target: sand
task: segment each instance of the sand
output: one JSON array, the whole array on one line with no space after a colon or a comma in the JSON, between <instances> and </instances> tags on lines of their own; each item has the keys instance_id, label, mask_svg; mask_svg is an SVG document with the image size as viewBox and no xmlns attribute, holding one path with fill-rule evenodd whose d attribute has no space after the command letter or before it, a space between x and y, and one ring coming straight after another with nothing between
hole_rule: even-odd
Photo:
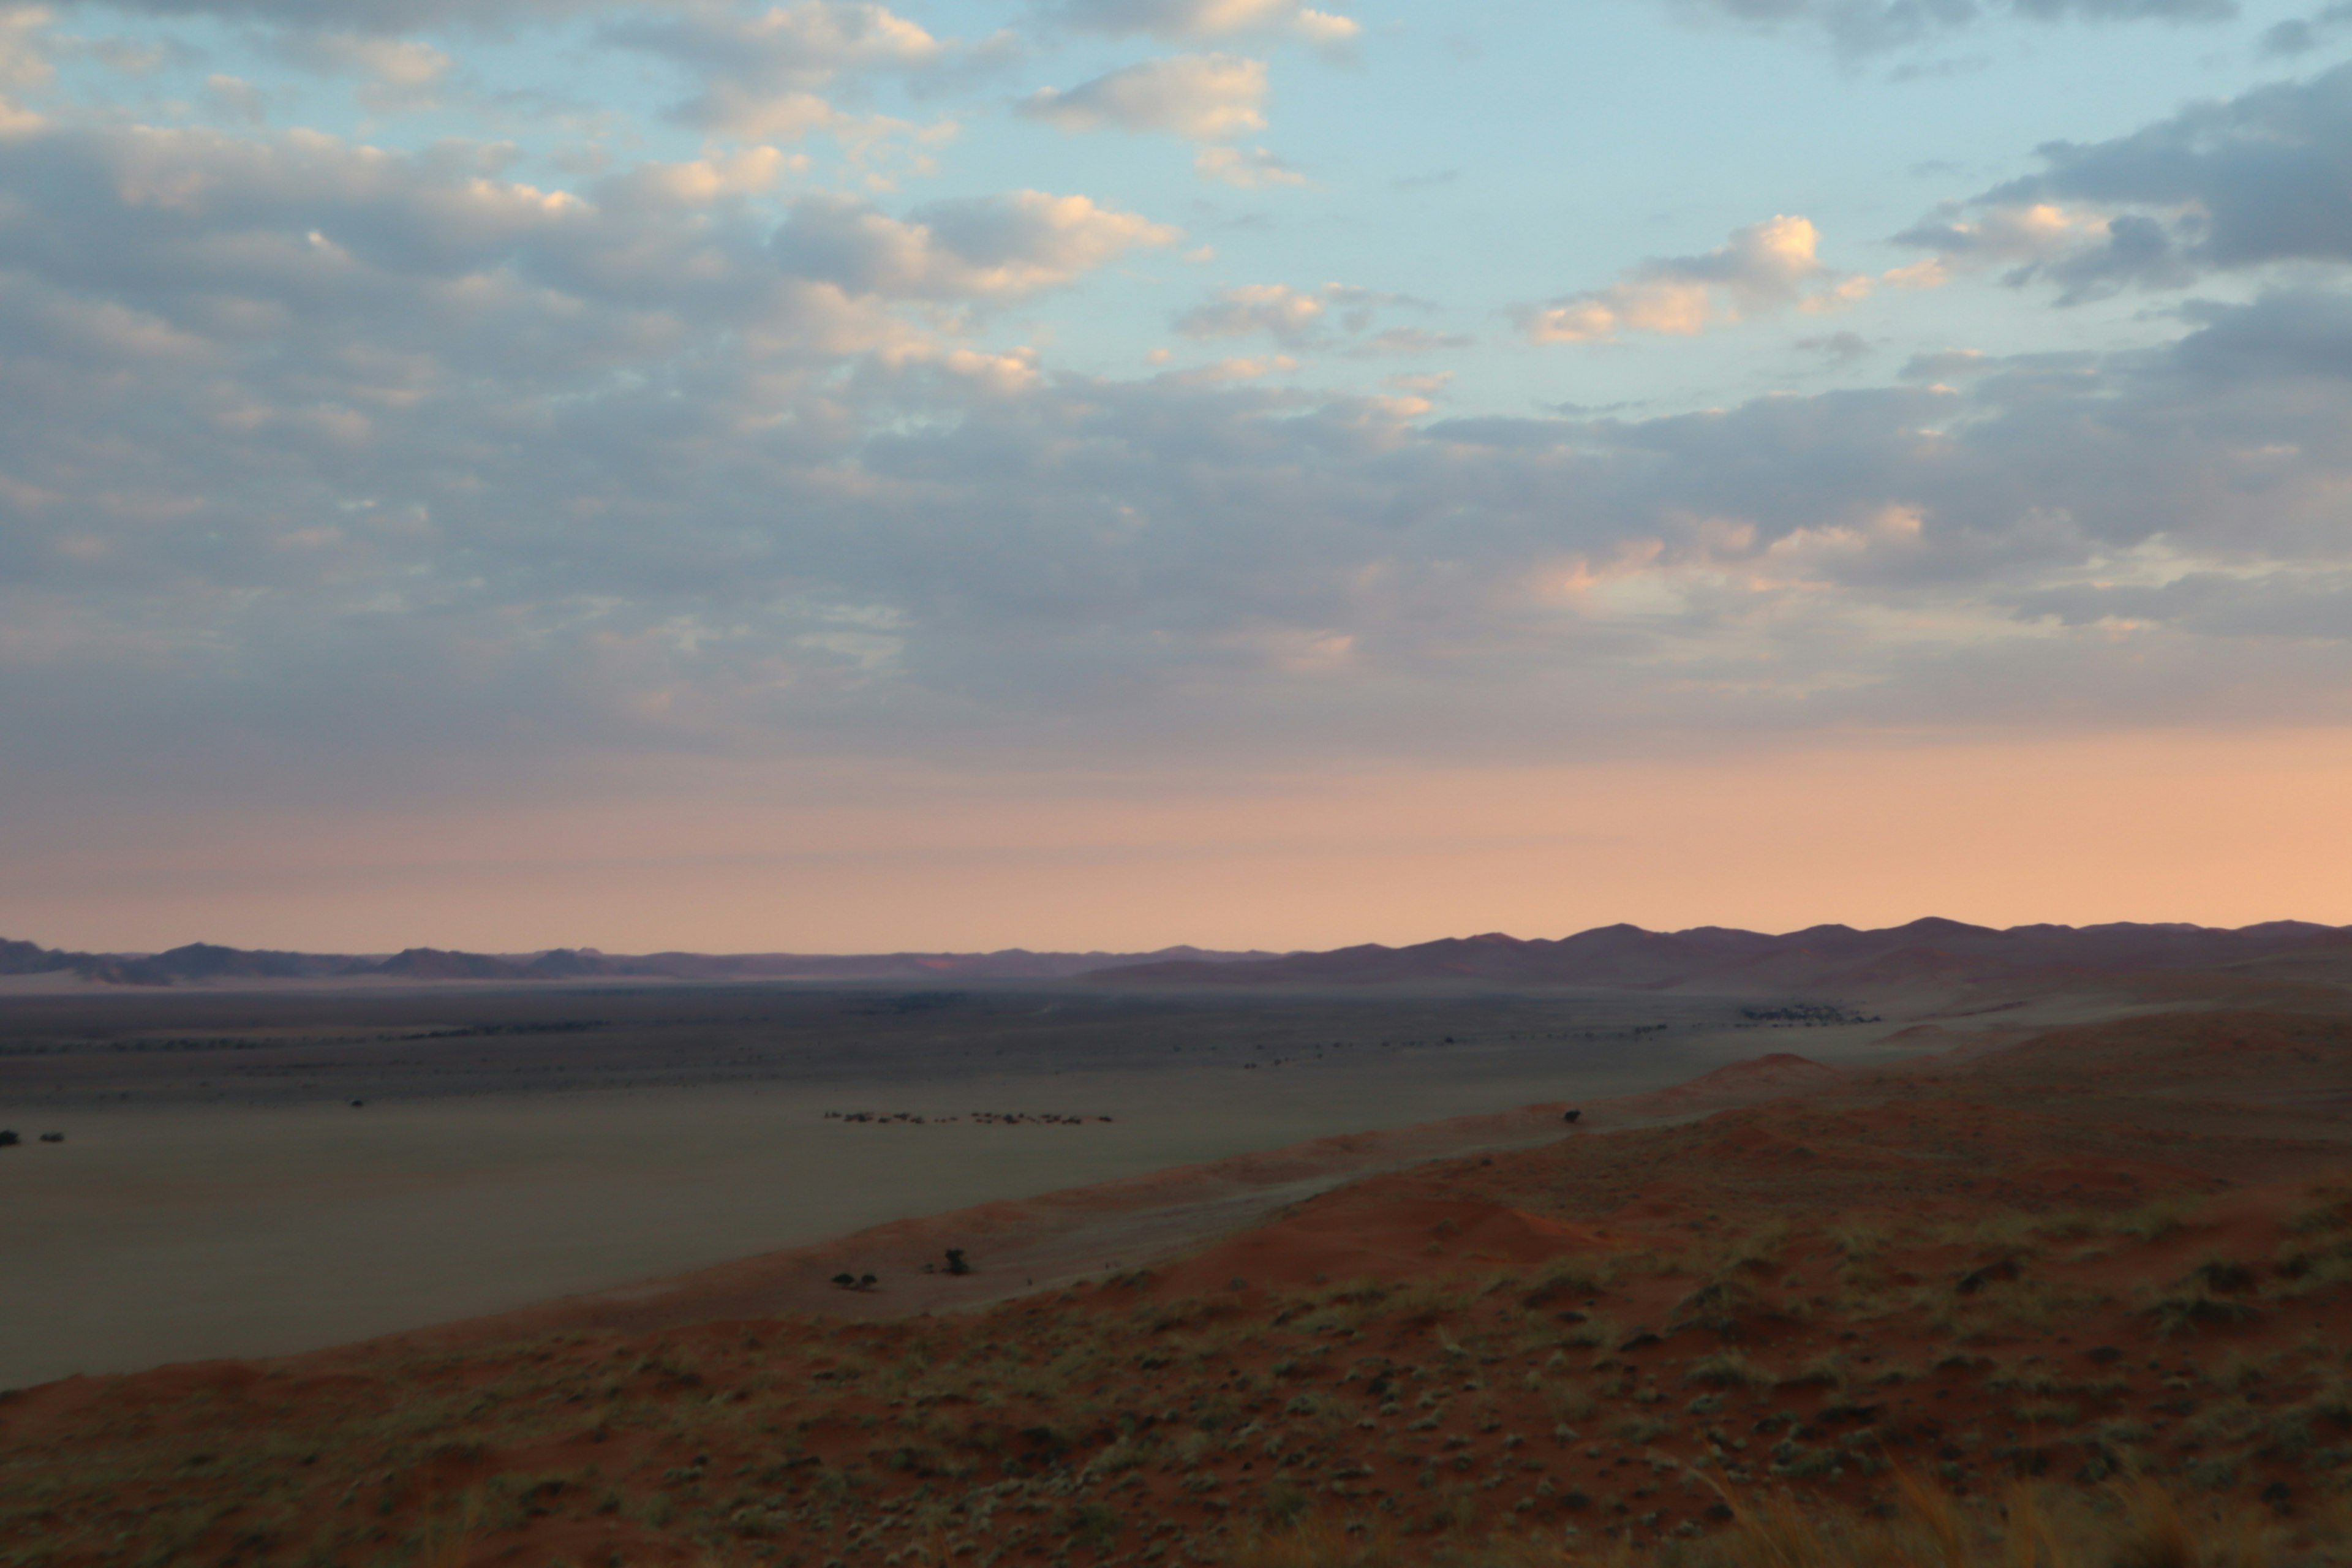
<instances>
[{"instance_id":1,"label":"sand","mask_svg":"<svg viewBox=\"0 0 2352 1568\"><path fill-rule=\"evenodd\" d=\"M0 1250L26 1289L0 1321L0 1387L206 1357L278 1354L491 1313L804 1247L890 1223L1148 1174L1320 1138L1656 1089L1781 1044L1824 1061L1882 1062L1899 1024L1820 1029L1738 1029L1736 999L1608 994L1415 993L1108 998L1069 986L908 992L866 987L603 987L484 986L26 993L0 1008L0 1121L29 1141L0 1154ZM1127 1202L1083 1221L1024 1219L974 1300L995 1299L1012 1277L1062 1279L1225 1230L1383 1162L1484 1145L1475 1137ZM2115 999L2054 996L1948 1028L1934 1044L2116 1010ZM929 1237L892 1240L858 1264L904 1276L935 1247ZM1110 1117L1069 1126L940 1121L979 1110ZM827 1121L828 1110L923 1115L923 1126ZM814 1253L772 1277L823 1282ZM55 1126L64 1145L29 1142Z\"/></svg>"},{"instance_id":2,"label":"sand","mask_svg":"<svg viewBox=\"0 0 2352 1568\"><path fill-rule=\"evenodd\" d=\"M1255 1224L1151 1263L974 1310L864 1321L771 1310L782 1258L301 1357L56 1383L0 1402L0 1470L24 1483L0 1517L60 1562L95 1562L133 1535L191 1558L269 1552L341 1562L401 1552L465 1564L688 1563L721 1555L866 1564L947 1560L1214 1561L1301 1518L1396 1535L1412 1561L1507 1531L1537 1547L1656 1548L1725 1528L1765 1496L1886 1519L1918 1481L1949 1494L1961 1529L1998 1531L2029 1482L2084 1494L2143 1469L2193 1508L2278 1529L2294 1554L2344 1536L2326 1507L2352 1458L2342 1346L2352 1318L2352 1132L2336 1104L2352 1048L2345 1017L2209 1013L2048 1033L1870 1067L1775 1051L1680 1087L1597 1104L1572 1128L1538 1109L1234 1158L1199 1168L886 1226L854 1243L971 1239L1084 1237L1112 1221L1255 1194L1451 1142L1457 1152L1293 1198Z\"/></svg>"},{"instance_id":3,"label":"sand","mask_svg":"<svg viewBox=\"0 0 2352 1568\"><path fill-rule=\"evenodd\" d=\"M1062 991L970 993L962 1002L886 990L677 988L40 994L0 1010L0 1122L28 1141L0 1153L0 1252L28 1288L0 1320L0 1387L209 1356L285 1353L694 1269L982 1202L1017 1199L1337 1134L1658 1087L1753 1046L1755 1033L1710 1028L1735 1011L1723 1004L1549 996L1144 1002ZM1108 1117L1071 1126L939 1121L980 1110ZM1826 1053L1866 1054L1872 1030L1800 1032ZM826 1110L919 1113L924 1126L842 1123ZM1663 1037L1623 1032L1663 1016L1679 1023ZM54 1126L66 1143L32 1142Z\"/></svg>"}]
</instances>

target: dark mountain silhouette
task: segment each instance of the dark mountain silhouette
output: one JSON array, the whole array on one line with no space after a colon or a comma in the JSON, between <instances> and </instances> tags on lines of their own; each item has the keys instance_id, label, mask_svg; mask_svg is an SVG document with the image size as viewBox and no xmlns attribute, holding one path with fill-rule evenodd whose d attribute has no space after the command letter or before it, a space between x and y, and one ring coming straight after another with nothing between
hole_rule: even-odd
<instances>
[{"instance_id":1,"label":"dark mountain silhouette","mask_svg":"<svg viewBox=\"0 0 2352 1568\"><path fill-rule=\"evenodd\" d=\"M46 949L34 942L0 939L0 975L16 975L71 972L94 979L120 982L123 980L121 962L107 955Z\"/></svg>"},{"instance_id":2,"label":"dark mountain silhouette","mask_svg":"<svg viewBox=\"0 0 2352 1568\"><path fill-rule=\"evenodd\" d=\"M500 958L482 954L424 948L410 948L370 968L354 971L415 979L457 980L528 979L530 971Z\"/></svg>"},{"instance_id":3,"label":"dark mountain silhouette","mask_svg":"<svg viewBox=\"0 0 2352 1568\"><path fill-rule=\"evenodd\" d=\"M1756 989L1788 989L1839 981L1876 984L1915 978L1977 980L2057 972L2139 973L2210 969L2321 949L2352 958L2352 929L2279 921L2232 930L2181 924L2029 925L2000 930L1932 917L1882 931L1826 924L1777 936L1712 926L1663 933L1621 923L1555 940L1524 940L1496 933L1393 948L1368 945L1239 965L1195 962L1153 963L1097 971L1091 980L1124 985L1316 985L1453 982L1653 989L1701 983Z\"/></svg>"},{"instance_id":4,"label":"dark mountain silhouette","mask_svg":"<svg viewBox=\"0 0 2352 1568\"><path fill-rule=\"evenodd\" d=\"M1142 954L1041 952L1014 949L985 953L906 952L860 955L658 953L631 956L562 948L524 954L488 954L417 947L388 958L242 950L199 942L152 955L80 954L0 940L0 974L71 972L99 982L144 984L372 976L420 981L526 982L604 977L701 981L779 980L920 981L1089 979L1110 986L1352 985L1445 982L1506 986L1572 985L1641 990L1691 984L1788 993L1840 984L1858 988L1926 979L1961 983L1999 978L2206 971L2270 960L2352 963L2352 929L2283 921L2230 930L2176 923L2037 924L1999 930L1933 917L1879 931L1831 924L1775 935L1715 926L1661 932L1621 923L1556 939L1522 939L1494 932L1399 947L1367 944L1318 952L1219 952L1181 946Z\"/></svg>"},{"instance_id":5,"label":"dark mountain silhouette","mask_svg":"<svg viewBox=\"0 0 2352 1568\"><path fill-rule=\"evenodd\" d=\"M612 976L688 980L811 979L919 981L929 979L1062 979L1109 967L1161 962L1243 963L1274 958L1269 953L1214 952L1183 945L1143 953L1053 953L1016 949L987 953L906 953L854 955L658 953L640 956L611 955L591 949L554 949L534 954L487 954L419 947L386 958L234 949L209 943L189 944L152 955L90 954L46 949L34 942L0 939L0 975L69 972L103 983L161 985L187 982L382 977L419 981L533 981Z\"/></svg>"},{"instance_id":6,"label":"dark mountain silhouette","mask_svg":"<svg viewBox=\"0 0 2352 1568\"><path fill-rule=\"evenodd\" d=\"M1043 952L1016 948L983 953L912 952L865 955L754 954L719 955L665 952L619 962L630 966L625 973L662 974L678 978L923 979L1060 979L1115 967L1171 963L1250 964L1281 956L1259 952L1219 952L1182 945L1139 954Z\"/></svg>"},{"instance_id":7,"label":"dark mountain silhouette","mask_svg":"<svg viewBox=\"0 0 2352 1568\"><path fill-rule=\"evenodd\" d=\"M133 984L170 984L176 981L228 978L319 978L344 973L365 962L338 955L314 955L286 952L242 950L208 943L193 943L122 963L123 978Z\"/></svg>"}]
</instances>

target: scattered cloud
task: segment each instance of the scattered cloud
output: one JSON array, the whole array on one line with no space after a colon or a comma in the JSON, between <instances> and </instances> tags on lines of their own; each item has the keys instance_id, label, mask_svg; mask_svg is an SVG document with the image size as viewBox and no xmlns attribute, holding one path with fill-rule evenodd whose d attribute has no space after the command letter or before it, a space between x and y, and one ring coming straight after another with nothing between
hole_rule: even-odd
<instances>
[{"instance_id":1,"label":"scattered cloud","mask_svg":"<svg viewBox=\"0 0 2352 1568\"><path fill-rule=\"evenodd\" d=\"M1515 309L1513 315L1524 336L1538 343L1605 342L1632 331L1690 336L1762 313L1790 308L1830 309L1856 296L1858 280L1839 277L1818 258L1816 226L1801 216L1780 216L1734 231L1726 246L1700 256L1648 259L1609 288Z\"/></svg>"},{"instance_id":2,"label":"scattered cloud","mask_svg":"<svg viewBox=\"0 0 2352 1568\"><path fill-rule=\"evenodd\" d=\"M1847 364L1868 356L1874 352L1872 344L1860 334L1850 331L1842 331L1830 334L1811 336L1796 340L1793 345L1799 351L1817 355L1832 363Z\"/></svg>"},{"instance_id":3,"label":"scattered cloud","mask_svg":"<svg viewBox=\"0 0 2352 1568\"><path fill-rule=\"evenodd\" d=\"M795 142L820 131L866 141L894 133L922 134L904 121L843 111L825 94L843 77L890 74L915 76L946 68L957 59L961 48L882 5L850 0L801 0L749 14L701 7L678 16L637 16L607 26L604 35L609 42L673 60L693 72L698 90L672 110L678 121L718 135L757 142Z\"/></svg>"},{"instance_id":4,"label":"scattered cloud","mask_svg":"<svg viewBox=\"0 0 2352 1568\"><path fill-rule=\"evenodd\" d=\"M1361 26L1348 16L1298 4L1297 0L1052 0L1042 8L1050 21L1074 30L1115 36L1143 34L1171 43L1201 43L1236 36L1287 34L1328 54L1343 56L1354 50L1361 37Z\"/></svg>"},{"instance_id":5,"label":"scattered cloud","mask_svg":"<svg viewBox=\"0 0 2352 1568\"><path fill-rule=\"evenodd\" d=\"M1423 302L1340 283L1265 283L1116 301L1179 334L1135 377L1088 374L1023 306L1150 257L1166 291L1189 239L1143 211L1061 186L926 201L865 195L810 137L918 136L871 109L882 89L927 92L974 52L880 4L637 7L592 35L685 70L683 146L632 162L621 133L559 176L513 145L454 137L405 148L262 125L269 82L189 67L186 89L236 132L60 109L47 12L0 9L0 796L43 766L65 777L122 736L225 777L295 755L384 760L744 752L1043 758L1549 754L1696 726L1724 735L2339 714L2352 691L2352 78L2335 70L2183 110L2128 135L2045 147L2035 173L1938 211L1904 237L1922 259L1867 279L1833 268L1810 220L1786 215L1517 312L1538 342L1688 334L1975 273L2054 287L2063 299L2235 274L2231 301L2165 301L2128 351L1913 353L1880 386L1518 415L1528 389L1454 383L1427 358L1470 346ZM1031 98L1022 112L1046 124L1186 137L1212 181L1265 188L1299 176L1257 142L1269 100L1264 53L1326 26L1298 5L1073 0L1058 25L1192 50ZM228 16L310 68L394 91L455 97L470 67L461 30L575 15L568 3L147 0L143 14ZM2200 21L2211 5L1721 4L1708 15L1893 47L1995 16ZM1867 333L1807 321L1795 348L1829 364L1895 364L1921 337L1885 304Z\"/></svg>"},{"instance_id":6,"label":"scattered cloud","mask_svg":"<svg viewBox=\"0 0 2352 1568\"><path fill-rule=\"evenodd\" d=\"M2281 20L2264 31L2258 50L2263 58L2292 58L2315 51L2352 21L2352 2L2338 0L2309 16Z\"/></svg>"},{"instance_id":7,"label":"scattered cloud","mask_svg":"<svg viewBox=\"0 0 2352 1568\"><path fill-rule=\"evenodd\" d=\"M1994 362L1981 351L1970 349L1949 349L1916 354L1907 359L1897 374L1902 380L1942 383L1984 373L1994 367Z\"/></svg>"},{"instance_id":8,"label":"scattered cloud","mask_svg":"<svg viewBox=\"0 0 2352 1568\"><path fill-rule=\"evenodd\" d=\"M535 756L818 747L834 755L1018 746L1025 758L1370 754L1520 755L1701 723L1744 734L1892 726L2309 712L2352 689L2352 555L2340 509L2352 478L2352 299L2324 287L2199 308L2167 342L2126 353L1916 363L1918 380L1685 413L1440 417L1433 379L1352 396L1298 384L1304 348L1371 342L1395 300L1349 287L1239 289L1203 303L1190 330L1242 353L1132 379L1083 374L970 332L961 309L1027 300L1177 235L1086 196L1023 192L889 211L838 195L795 197L781 225L729 193L775 188L788 149L616 171L571 192L509 179L488 147L389 154L308 131L247 136L115 125L38 128L0 142L0 701L12 780L135 733L194 767L263 767L290 746L369 759L505 754L526 711ZM1792 244L1743 311L1809 298L1827 284Z\"/></svg>"},{"instance_id":9,"label":"scattered cloud","mask_svg":"<svg viewBox=\"0 0 2352 1568\"><path fill-rule=\"evenodd\" d=\"M268 120L268 95L253 83L231 75L214 73L205 79L206 96L224 117L257 127Z\"/></svg>"},{"instance_id":10,"label":"scattered cloud","mask_svg":"<svg viewBox=\"0 0 2352 1568\"><path fill-rule=\"evenodd\" d=\"M528 23L553 20L608 9L613 0L110 0L111 8L126 13L161 17L210 17L236 22L258 22L289 29L402 35L445 27L496 30Z\"/></svg>"},{"instance_id":11,"label":"scattered cloud","mask_svg":"<svg viewBox=\"0 0 2352 1568\"><path fill-rule=\"evenodd\" d=\"M1395 308L1429 310L1427 301L1330 282L1318 289L1303 290L1286 285L1249 285L1229 289L1177 317L1172 325L1181 335L1203 340L1264 335L1295 350L1325 345L1340 336L1353 339L1355 348L1377 345L1377 352L1426 352L1419 347L1457 346L1463 340L1396 330L1365 338L1381 310Z\"/></svg>"},{"instance_id":12,"label":"scattered cloud","mask_svg":"<svg viewBox=\"0 0 2352 1568\"><path fill-rule=\"evenodd\" d=\"M276 41L278 55L291 63L317 73L357 77L362 81L358 96L362 106L376 114L435 109L457 65L455 58L438 47L411 39L375 34L296 31L280 35Z\"/></svg>"},{"instance_id":13,"label":"scattered cloud","mask_svg":"<svg viewBox=\"0 0 2352 1568\"><path fill-rule=\"evenodd\" d=\"M1420 328L1401 327L1386 329L1362 339L1349 352L1363 357L1384 355L1415 355L1458 350L1474 346L1476 340L1466 334L1436 331Z\"/></svg>"},{"instance_id":14,"label":"scattered cloud","mask_svg":"<svg viewBox=\"0 0 2352 1568\"><path fill-rule=\"evenodd\" d=\"M1815 35L1847 55L1866 55L1921 44L2005 16L2043 23L2122 23L2210 24L2230 21L2240 13L2234 0L1667 0L1672 8L1691 23L1740 26L1766 32L1796 32Z\"/></svg>"},{"instance_id":15,"label":"scattered cloud","mask_svg":"<svg viewBox=\"0 0 2352 1568\"><path fill-rule=\"evenodd\" d=\"M1167 57L1121 68L1066 89L1041 89L1019 104L1019 113L1074 132L1106 130L1166 133L1198 141L1220 141L1264 130L1268 83L1265 62L1223 53Z\"/></svg>"},{"instance_id":16,"label":"scattered cloud","mask_svg":"<svg viewBox=\"0 0 2352 1568\"><path fill-rule=\"evenodd\" d=\"M1276 186L1303 186L1309 183L1305 175L1263 147L1247 150L1223 145L1202 146L1195 159L1195 171L1203 178L1245 189Z\"/></svg>"},{"instance_id":17,"label":"scattered cloud","mask_svg":"<svg viewBox=\"0 0 2352 1568\"><path fill-rule=\"evenodd\" d=\"M1227 289L1211 302L1194 308L1177 318L1173 328L1183 335L1198 338L1238 337L1262 333L1288 343L1298 343L1321 333L1328 307L1324 297L1282 285L1251 285Z\"/></svg>"},{"instance_id":18,"label":"scattered cloud","mask_svg":"<svg viewBox=\"0 0 2352 1568\"><path fill-rule=\"evenodd\" d=\"M364 34L305 32L288 35L278 41L284 57L310 69L362 76L391 87L414 89L426 89L445 79L456 63L449 55L432 46L400 38Z\"/></svg>"},{"instance_id":19,"label":"scattered cloud","mask_svg":"<svg viewBox=\"0 0 2352 1568\"><path fill-rule=\"evenodd\" d=\"M889 217L854 197L813 195L797 202L772 243L777 260L793 275L835 283L848 293L897 299L998 300L1018 298L1067 284L1136 247L1171 246L1181 237L1178 229L1099 205L1087 197L1023 191L994 197L945 202L920 208L905 220Z\"/></svg>"},{"instance_id":20,"label":"scattered cloud","mask_svg":"<svg viewBox=\"0 0 2352 1568\"><path fill-rule=\"evenodd\" d=\"M1948 207L1896 237L1898 242L1932 250L1946 268L1998 267L2009 284L2053 283L2061 303L2081 303L2129 287L2179 289L2209 273L2287 263L2352 262L2352 206L2314 195L2352 184L2352 67L2338 67L2308 80L2263 85L2230 100L2200 102L2128 135L2098 142L2051 142L2039 150L2047 168Z\"/></svg>"},{"instance_id":21,"label":"scattered cloud","mask_svg":"<svg viewBox=\"0 0 2352 1568\"><path fill-rule=\"evenodd\" d=\"M47 6L13 5L0 7L0 86L21 89L46 85L55 74L47 54L44 37L55 21L55 13Z\"/></svg>"}]
</instances>

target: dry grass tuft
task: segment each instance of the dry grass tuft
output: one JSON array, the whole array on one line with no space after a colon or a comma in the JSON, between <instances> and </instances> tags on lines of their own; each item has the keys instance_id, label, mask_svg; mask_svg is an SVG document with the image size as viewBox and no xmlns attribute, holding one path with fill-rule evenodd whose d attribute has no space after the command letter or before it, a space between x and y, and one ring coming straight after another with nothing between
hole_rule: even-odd
<instances>
[{"instance_id":1,"label":"dry grass tuft","mask_svg":"<svg viewBox=\"0 0 2352 1568\"><path fill-rule=\"evenodd\" d=\"M484 1495L479 1488L467 1491L455 1520L437 1521L427 1526L416 1561L417 1568L466 1568L479 1531L484 1506Z\"/></svg>"}]
</instances>

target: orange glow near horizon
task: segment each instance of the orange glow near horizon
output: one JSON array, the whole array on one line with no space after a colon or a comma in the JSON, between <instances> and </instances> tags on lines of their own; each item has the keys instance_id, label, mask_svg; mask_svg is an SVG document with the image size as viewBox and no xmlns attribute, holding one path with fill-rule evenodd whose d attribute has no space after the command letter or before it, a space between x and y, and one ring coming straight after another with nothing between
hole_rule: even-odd
<instances>
[{"instance_id":1,"label":"orange glow near horizon","mask_svg":"<svg viewBox=\"0 0 2352 1568\"><path fill-rule=\"evenodd\" d=\"M1168 944L1307 949L1493 931L1547 938L1623 920L1658 930L1713 923L1778 931L1825 921L1879 927L1932 914L1993 925L2140 920L2234 925L2283 917L2352 924L2352 735L2332 731L1832 750L1739 760L1181 780L959 780L908 774L814 775L749 767L662 777L618 769L597 797L490 811L187 816L106 823L12 855L0 887L8 936L72 948L139 952L197 940L313 951L382 952L416 944L504 952L585 944L614 951L1146 950Z\"/></svg>"}]
</instances>

